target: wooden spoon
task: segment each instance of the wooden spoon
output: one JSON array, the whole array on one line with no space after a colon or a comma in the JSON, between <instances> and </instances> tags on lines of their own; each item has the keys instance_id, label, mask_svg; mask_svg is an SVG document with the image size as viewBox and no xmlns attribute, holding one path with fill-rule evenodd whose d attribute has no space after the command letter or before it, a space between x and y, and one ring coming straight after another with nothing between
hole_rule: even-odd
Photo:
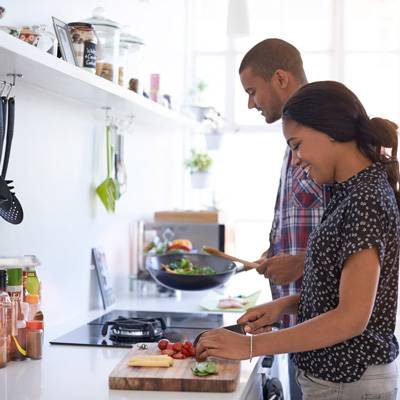
<instances>
[{"instance_id":1,"label":"wooden spoon","mask_svg":"<svg viewBox=\"0 0 400 400\"><path fill-rule=\"evenodd\" d=\"M242 263L245 268L246 266L246 270L247 270L259 267L259 264L241 259L227 254L217 249L211 247L205 246L203 246L202 250L209 254L233 261L236 261Z\"/></svg>"}]
</instances>

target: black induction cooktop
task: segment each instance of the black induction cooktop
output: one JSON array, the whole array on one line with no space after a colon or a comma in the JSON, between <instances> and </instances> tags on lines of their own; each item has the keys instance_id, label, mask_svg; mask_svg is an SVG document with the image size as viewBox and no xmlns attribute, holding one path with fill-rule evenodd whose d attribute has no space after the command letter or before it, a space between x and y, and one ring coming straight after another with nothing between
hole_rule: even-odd
<instances>
[{"instance_id":1,"label":"black induction cooktop","mask_svg":"<svg viewBox=\"0 0 400 400\"><path fill-rule=\"evenodd\" d=\"M154 311L113 310L98 318L54 340L50 341L51 344L60 345L100 346L111 347L120 347L124 348L133 346L135 342L131 343L122 343L111 340L109 331L104 337L101 331L105 323L116 320L118 317L131 318L161 318L165 321L166 328L162 336L174 342L188 340L193 341L196 336L201 332L207 329L217 328L224 325L224 319L222 314L194 313L166 312ZM138 338L136 342L151 341L155 341L150 339L145 340Z\"/></svg>"}]
</instances>

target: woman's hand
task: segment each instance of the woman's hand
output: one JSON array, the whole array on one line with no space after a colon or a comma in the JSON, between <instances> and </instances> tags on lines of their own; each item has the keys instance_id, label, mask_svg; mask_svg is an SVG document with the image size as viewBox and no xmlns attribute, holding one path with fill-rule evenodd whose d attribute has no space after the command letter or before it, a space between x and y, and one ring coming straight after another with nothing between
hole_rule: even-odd
<instances>
[{"instance_id":1,"label":"woman's hand","mask_svg":"<svg viewBox=\"0 0 400 400\"><path fill-rule=\"evenodd\" d=\"M273 328L269 326L275 322L279 321L285 309L284 303L278 300L276 300L271 302L260 305L249 309L243 316L239 318L237 322L240 324L246 324L244 328L246 332L254 334L258 334L268 332Z\"/></svg>"},{"instance_id":2,"label":"woman's hand","mask_svg":"<svg viewBox=\"0 0 400 400\"><path fill-rule=\"evenodd\" d=\"M216 329L210 330L202 334L196 346L196 361L204 361L207 357L212 356L226 359L237 360L242 360L250 358L250 337L227 330L227 329L220 328Z\"/></svg>"}]
</instances>

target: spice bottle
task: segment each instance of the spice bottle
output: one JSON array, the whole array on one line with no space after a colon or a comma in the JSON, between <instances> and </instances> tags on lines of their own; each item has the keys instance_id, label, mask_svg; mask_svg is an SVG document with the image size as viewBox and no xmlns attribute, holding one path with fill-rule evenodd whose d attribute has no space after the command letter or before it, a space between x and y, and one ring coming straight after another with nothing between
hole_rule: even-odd
<instances>
[{"instance_id":1,"label":"spice bottle","mask_svg":"<svg viewBox=\"0 0 400 400\"><path fill-rule=\"evenodd\" d=\"M9 356L12 360L21 360L25 359L26 351L25 352L26 332L26 326L22 306L22 295L23 291L22 278L22 268L10 268L7 272L8 276L7 291L11 300L11 342Z\"/></svg>"},{"instance_id":2,"label":"spice bottle","mask_svg":"<svg viewBox=\"0 0 400 400\"><path fill-rule=\"evenodd\" d=\"M6 367L8 356L8 350L10 343L10 337L9 326L8 321L11 309L11 301L9 296L6 290L6 282L7 274L5 270L0 270L0 368Z\"/></svg>"},{"instance_id":3,"label":"spice bottle","mask_svg":"<svg viewBox=\"0 0 400 400\"><path fill-rule=\"evenodd\" d=\"M24 316L27 321L34 320L35 315L40 309L39 295L35 294L27 294L25 300L28 305L29 305L29 309L27 315Z\"/></svg>"},{"instance_id":4,"label":"spice bottle","mask_svg":"<svg viewBox=\"0 0 400 400\"><path fill-rule=\"evenodd\" d=\"M43 321L35 320L33 321L27 321L26 325L27 331L27 356L32 359L42 359L43 333Z\"/></svg>"},{"instance_id":5,"label":"spice bottle","mask_svg":"<svg viewBox=\"0 0 400 400\"><path fill-rule=\"evenodd\" d=\"M152 101L158 102L159 97L160 81L160 75L158 74L151 74L150 77L150 97Z\"/></svg>"},{"instance_id":6,"label":"spice bottle","mask_svg":"<svg viewBox=\"0 0 400 400\"><path fill-rule=\"evenodd\" d=\"M27 273L25 286L27 294L32 295L37 295L39 298L39 303L40 301L40 292L41 286L39 278L37 274L36 268L33 266L31 266L27 268Z\"/></svg>"},{"instance_id":7,"label":"spice bottle","mask_svg":"<svg viewBox=\"0 0 400 400\"><path fill-rule=\"evenodd\" d=\"M11 359L15 361L21 361L25 360L27 355L26 350L27 339L26 334L27 334L26 329L26 321L23 319L19 319L16 324L17 328L17 336L12 336L11 341Z\"/></svg>"},{"instance_id":8,"label":"spice bottle","mask_svg":"<svg viewBox=\"0 0 400 400\"><path fill-rule=\"evenodd\" d=\"M21 307L23 287L22 284L22 268L9 268L7 271L7 291L10 297L12 305L11 316L11 334L15 336L17 333L17 329L16 325L18 317L21 313Z\"/></svg>"}]
</instances>

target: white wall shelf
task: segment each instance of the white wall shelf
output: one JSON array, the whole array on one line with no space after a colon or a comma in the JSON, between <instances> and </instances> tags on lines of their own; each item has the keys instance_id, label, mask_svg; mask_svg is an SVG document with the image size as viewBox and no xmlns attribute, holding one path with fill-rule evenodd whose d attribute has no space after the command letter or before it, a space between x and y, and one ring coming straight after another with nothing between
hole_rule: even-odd
<instances>
[{"instance_id":1,"label":"white wall shelf","mask_svg":"<svg viewBox=\"0 0 400 400\"><path fill-rule=\"evenodd\" d=\"M196 127L195 121L175 111L171 110L114 83L79 68L40 50L31 45L0 31L0 80L6 80L6 73L22 73L24 82L38 87L47 91L77 100L99 108L104 107L111 107L114 112L120 115L134 115L136 123L153 128L165 129L166 124L182 125L188 127Z\"/></svg>"}]
</instances>

